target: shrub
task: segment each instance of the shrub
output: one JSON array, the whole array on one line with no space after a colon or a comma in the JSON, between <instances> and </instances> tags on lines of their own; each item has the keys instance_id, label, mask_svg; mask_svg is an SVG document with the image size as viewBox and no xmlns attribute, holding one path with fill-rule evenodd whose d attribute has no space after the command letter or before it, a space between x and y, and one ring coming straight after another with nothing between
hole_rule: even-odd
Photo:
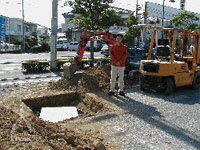
<instances>
[{"instance_id":1,"label":"shrub","mask_svg":"<svg viewBox=\"0 0 200 150\"><path fill-rule=\"evenodd\" d=\"M68 59L58 59L57 62L57 69L60 70L66 62L70 62L69 61Z\"/></svg>"},{"instance_id":2,"label":"shrub","mask_svg":"<svg viewBox=\"0 0 200 150\"><path fill-rule=\"evenodd\" d=\"M34 71L39 72L46 71L49 66L49 62L45 59L41 60L26 60L22 62L22 69L26 71L27 72L36 72Z\"/></svg>"},{"instance_id":3,"label":"shrub","mask_svg":"<svg viewBox=\"0 0 200 150\"><path fill-rule=\"evenodd\" d=\"M22 63L22 69L27 72L38 72L47 71L49 69L50 65L50 63L46 60L48 59L33 59L29 60L24 60ZM63 58L61 59L57 59L57 69L62 69L63 65L67 62L73 62L74 60L74 58ZM103 57L101 58L93 60L102 64L109 64L110 62L110 58L108 57ZM85 60L92 60L88 58L83 58L83 60L80 64L80 65L89 64L90 62Z\"/></svg>"},{"instance_id":4,"label":"shrub","mask_svg":"<svg viewBox=\"0 0 200 150\"><path fill-rule=\"evenodd\" d=\"M111 58L109 57L104 57L100 58L100 59L103 64L110 64L111 60Z\"/></svg>"},{"instance_id":5,"label":"shrub","mask_svg":"<svg viewBox=\"0 0 200 150\"><path fill-rule=\"evenodd\" d=\"M43 52L50 51L50 47L47 41L43 41L42 40L41 45L33 46L30 51L30 52L35 53Z\"/></svg>"}]
</instances>

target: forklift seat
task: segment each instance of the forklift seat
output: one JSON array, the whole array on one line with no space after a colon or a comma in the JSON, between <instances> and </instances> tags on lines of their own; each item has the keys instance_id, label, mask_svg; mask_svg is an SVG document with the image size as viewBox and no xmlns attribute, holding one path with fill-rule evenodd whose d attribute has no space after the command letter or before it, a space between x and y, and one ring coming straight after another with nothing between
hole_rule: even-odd
<instances>
[{"instance_id":1,"label":"forklift seat","mask_svg":"<svg viewBox=\"0 0 200 150\"><path fill-rule=\"evenodd\" d=\"M170 48L165 46L158 46L157 49L157 56L168 57L170 56Z\"/></svg>"}]
</instances>

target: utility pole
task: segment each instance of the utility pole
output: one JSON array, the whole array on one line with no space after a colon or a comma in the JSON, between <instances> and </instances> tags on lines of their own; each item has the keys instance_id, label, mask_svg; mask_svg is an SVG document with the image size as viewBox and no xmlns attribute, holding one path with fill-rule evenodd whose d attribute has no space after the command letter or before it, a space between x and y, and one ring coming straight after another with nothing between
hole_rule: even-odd
<instances>
[{"instance_id":1,"label":"utility pole","mask_svg":"<svg viewBox=\"0 0 200 150\"><path fill-rule=\"evenodd\" d=\"M52 0L52 13L51 28L51 51L50 55L51 53L50 60L50 68L52 71L56 70L57 66L57 61L56 63L57 57L57 51L56 44L57 36L58 20L58 0Z\"/></svg>"},{"instance_id":2,"label":"utility pole","mask_svg":"<svg viewBox=\"0 0 200 150\"><path fill-rule=\"evenodd\" d=\"M24 12L24 0L22 0L22 52L25 52L25 36L24 23L24 17L25 19Z\"/></svg>"},{"instance_id":3,"label":"utility pole","mask_svg":"<svg viewBox=\"0 0 200 150\"><path fill-rule=\"evenodd\" d=\"M91 44L90 47L90 59L91 57L90 67L94 67L94 42L92 39L90 43ZM92 0L90 0L89 3L89 4L90 18L92 22L96 21L94 19L92 8ZM95 40L95 37L94 38Z\"/></svg>"},{"instance_id":4,"label":"utility pole","mask_svg":"<svg viewBox=\"0 0 200 150\"><path fill-rule=\"evenodd\" d=\"M163 0L163 11L162 22L162 26L164 29L164 22L165 10L165 2L164 4L165 0ZM163 35L163 31L162 34L162 44L164 44Z\"/></svg>"},{"instance_id":5,"label":"utility pole","mask_svg":"<svg viewBox=\"0 0 200 150\"><path fill-rule=\"evenodd\" d=\"M186 0L180 0L180 8L181 10L185 10L185 4Z\"/></svg>"},{"instance_id":6,"label":"utility pole","mask_svg":"<svg viewBox=\"0 0 200 150\"><path fill-rule=\"evenodd\" d=\"M9 50L10 48L10 41L11 43L10 36L10 21L8 17L7 20L9 33L9 37L8 35L9 41Z\"/></svg>"},{"instance_id":7,"label":"utility pole","mask_svg":"<svg viewBox=\"0 0 200 150\"><path fill-rule=\"evenodd\" d=\"M162 26L164 29L164 25L165 13L165 0L163 0L163 11L162 22ZM162 34L162 44L164 44L163 35L163 31ZM176 1L174 0L169 0L169 2L174 3Z\"/></svg>"},{"instance_id":8,"label":"utility pole","mask_svg":"<svg viewBox=\"0 0 200 150\"><path fill-rule=\"evenodd\" d=\"M138 0L136 0L136 19L138 16Z\"/></svg>"},{"instance_id":9,"label":"utility pole","mask_svg":"<svg viewBox=\"0 0 200 150\"><path fill-rule=\"evenodd\" d=\"M142 23L147 24L148 18L148 5L147 7L148 2L145 2L145 11L143 12L144 22ZM141 34L143 35L141 36L142 38L143 44L142 42L144 48L145 46L145 44L147 40L147 34L146 29L144 29L140 31L143 32Z\"/></svg>"}]
</instances>

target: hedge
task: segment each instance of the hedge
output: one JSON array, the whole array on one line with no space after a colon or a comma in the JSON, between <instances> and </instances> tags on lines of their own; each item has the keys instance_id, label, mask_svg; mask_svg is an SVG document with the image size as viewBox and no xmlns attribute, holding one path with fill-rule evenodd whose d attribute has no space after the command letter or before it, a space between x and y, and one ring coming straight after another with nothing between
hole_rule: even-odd
<instances>
[{"instance_id":1,"label":"hedge","mask_svg":"<svg viewBox=\"0 0 200 150\"><path fill-rule=\"evenodd\" d=\"M47 69L49 66L49 62L45 59L40 59L36 60L26 60L22 62L22 69L26 71L27 72L39 72L47 70Z\"/></svg>"},{"instance_id":2,"label":"hedge","mask_svg":"<svg viewBox=\"0 0 200 150\"><path fill-rule=\"evenodd\" d=\"M49 70L50 64L50 62L46 59L33 59L29 60L24 60L22 63L22 69L27 72L40 72ZM61 59L57 59L57 68L58 70L62 69L64 63L65 64L67 62L73 62L74 60L74 58L63 58ZM106 64L110 63L110 58L106 58L102 57L104 58L95 59L93 60L98 63L102 62L100 63ZM83 58L82 64L89 64L89 63L91 59L87 58Z\"/></svg>"}]
</instances>

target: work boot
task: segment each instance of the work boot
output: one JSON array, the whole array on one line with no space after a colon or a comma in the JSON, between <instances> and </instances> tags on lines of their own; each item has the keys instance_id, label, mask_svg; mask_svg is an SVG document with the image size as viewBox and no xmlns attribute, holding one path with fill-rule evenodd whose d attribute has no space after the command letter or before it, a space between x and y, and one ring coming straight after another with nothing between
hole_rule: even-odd
<instances>
[{"instance_id":1,"label":"work boot","mask_svg":"<svg viewBox=\"0 0 200 150\"><path fill-rule=\"evenodd\" d=\"M109 97L110 96L114 95L114 92L110 90L108 93Z\"/></svg>"},{"instance_id":2,"label":"work boot","mask_svg":"<svg viewBox=\"0 0 200 150\"><path fill-rule=\"evenodd\" d=\"M125 96L125 93L122 91L120 91L119 94L121 96Z\"/></svg>"}]
</instances>

